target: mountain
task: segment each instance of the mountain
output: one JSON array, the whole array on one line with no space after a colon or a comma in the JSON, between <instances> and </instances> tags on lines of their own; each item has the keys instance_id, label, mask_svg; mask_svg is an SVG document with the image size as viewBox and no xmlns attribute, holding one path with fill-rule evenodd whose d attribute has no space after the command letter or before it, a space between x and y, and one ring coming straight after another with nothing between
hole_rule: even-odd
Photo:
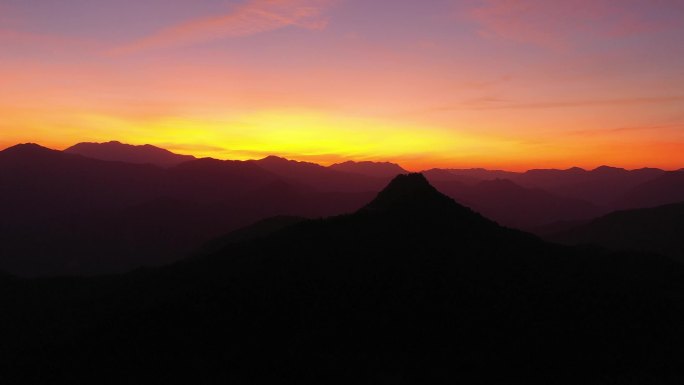
<instances>
[{"instance_id":1,"label":"mountain","mask_svg":"<svg viewBox=\"0 0 684 385\"><path fill-rule=\"evenodd\" d=\"M479 183L481 179L468 175L460 175L452 173L448 170L435 168L426 170L420 172L432 183L443 182L457 182L471 185Z\"/></svg>"},{"instance_id":2,"label":"mountain","mask_svg":"<svg viewBox=\"0 0 684 385\"><path fill-rule=\"evenodd\" d=\"M268 157L258 160L252 162L262 168L280 177L285 180L290 181L308 186L322 192L377 192L381 190L383 185L394 176L374 177L345 172L326 167L313 163L290 160L275 156L268 156Z\"/></svg>"},{"instance_id":3,"label":"mountain","mask_svg":"<svg viewBox=\"0 0 684 385\"><path fill-rule=\"evenodd\" d=\"M67 153L81 155L90 158L109 161L114 161L139 164L150 164L165 167L171 167L196 158L192 156L176 154L164 149L149 145L134 145L124 144L117 141L102 143L79 143L64 150Z\"/></svg>"},{"instance_id":4,"label":"mountain","mask_svg":"<svg viewBox=\"0 0 684 385\"><path fill-rule=\"evenodd\" d=\"M279 215L305 216L314 218L351 212L362 206L373 194L365 192L320 192L291 180L287 181L251 162L223 161L212 159L196 159L171 167L104 161L49 149L33 144L13 146L0 153L0 268L21 276L48 276L62 274L91 274L120 272L143 266L168 263L192 252L211 239L264 218Z\"/></svg>"},{"instance_id":5,"label":"mountain","mask_svg":"<svg viewBox=\"0 0 684 385\"><path fill-rule=\"evenodd\" d=\"M606 166L602 166L592 170L586 170L576 167L565 170L549 169L535 169L522 173L499 170L489 170L480 168L464 169L434 169L423 172L432 181L456 181L469 184L498 179L507 179L525 187L546 190L556 195L589 202L595 205L605 207L607 211L618 208L644 207L640 202L630 203L630 197L621 198L626 194L630 194L632 189L663 174L663 170L651 168L631 170ZM386 162L355 162L351 161L332 165L327 168L314 163L291 161L274 155L254 162L261 167L281 177L325 191L351 192L370 191L377 192L388 179L407 172L398 165ZM96 159L141 164L152 164L164 167L170 167L193 159L195 157L175 154L167 150L149 145L135 146L114 141L106 143L80 143L66 150L67 153L77 154ZM657 204L671 203L661 200ZM359 175L370 177L364 180ZM337 174L328 171L340 171ZM359 174L354 177L348 174Z\"/></svg>"},{"instance_id":6,"label":"mountain","mask_svg":"<svg viewBox=\"0 0 684 385\"><path fill-rule=\"evenodd\" d=\"M164 171L154 166L99 161L45 148L35 144L23 144L0 151L0 182L2 198L0 202L4 219L9 217L19 221L26 219L33 222L32 217L35 213L40 218L75 215L79 210L89 209L96 210L108 207L118 207L141 202L159 192L160 178Z\"/></svg>"},{"instance_id":7,"label":"mountain","mask_svg":"<svg viewBox=\"0 0 684 385\"><path fill-rule=\"evenodd\" d=\"M617 208L636 208L651 207L684 201L684 172L680 171L666 172L656 178L647 181L641 184L636 186L624 194L618 202Z\"/></svg>"},{"instance_id":8,"label":"mountain","mask_svg":"<svg viewBox=\"0 0 684 385\"><path fill-rule=\"evenodd\" d=\"M0 371L10 383L227 383L466 383L489 384L514 383L536 384L677 383L684 379L682 344L684 273L682 266L657 255L571 248L546 243L531 235L501 227L436 191L421 175L397 176L373 201L353 214L296 223L261 237L227 243L223 249L161 268L139 270L125 275L86 279L10 280L0 294L3 311L0 320Z\"/></svg>"},{"instance_id":9,"label":"mountain","mask_svg":"<svg viewBox=\"0 0 684 385\"><path fill-rule=\"evenodd\" d=\"M494 180L499 179L513 179L520 175L519 173L515 172L500 170L491 170L480 168L472 168L470 169L445 169L445 171L452 175L462 177L467 177L472 178L479 181Z\"/></svg>"},{"instance_id":10,"label":"mountain","mask_svg":"<svg viewBox=\"0 0 684 385\"><path fill-rule=\"evenodd\" d=\"M587 219L592 218L601 213L601 209L590 203L576 199L559 196L537 188L525 188L509 180L497 179L483 181L473 184L467 184L454 181L444 181L436 180L432 182L440 191L504 226L528 230L554 222Z\"/></svg>"},{"instance_id":11,"label":"mountain","mask_svg":"<svg viewBox=\"0 0 684 385\"><path fill-rule=\"evenodd\" d=\"M538 188L543 189L555 194L590 202L599 206L605 207L609 210L617 207L618 201L622 196L635 187L663 174L663 170L651 168L646 168L634 170L628 170L606 166L602 166L592 170L586 170L576 167L565 170L545 169L536 169L527 171L512 179L515 182L525 187Z\"/></svg>"},{"instance_id":12,"label":"mountain","mask_svg":"<svg viewBox=\"0 0 684 385\"><path fill-rule=\"evenodd\" d=\"M684 262L684 218L684 203L678 203L658 207L614 212L584 224L547 236L548 239L566 244L593 244L616 250L632 250L650 252L665 255Z\"/></svg>"},{"instance_id":13,"label":"mountain","mask_svg":"<svg viewBox=\"0 0 684 385\"><path fill-rule=\"evenodd\" d=\"M379 162L363 161L359 162L351 161L333 164L328 167L331 169L351 173L384 178L388 177L392 178L399 174L405 174L409 172L396 164L388 162Z\"/></svg>"},{"instance_id":14,"label":"mountain","mask_svg":"<svg viewBox=\"0 0 684 385\"><path fill-rule=\"evenodd\" d=\"M601 166L591 170L587 170L577 167L566 169L534 169L523 172L514 172L499 170L489 170L480 168L468 169L432 169L423 172L431 182L458 182L470 185L475 185L484 181L509 180L522 187L538 190L544 190L556 196L590 203L595 206L601 207L603 212L608 212L620 207L620 198L637 186L641 184L656 178L665 173L663 170L651 168L631 170L606 166Z\"/></svg>"}]
</instances>

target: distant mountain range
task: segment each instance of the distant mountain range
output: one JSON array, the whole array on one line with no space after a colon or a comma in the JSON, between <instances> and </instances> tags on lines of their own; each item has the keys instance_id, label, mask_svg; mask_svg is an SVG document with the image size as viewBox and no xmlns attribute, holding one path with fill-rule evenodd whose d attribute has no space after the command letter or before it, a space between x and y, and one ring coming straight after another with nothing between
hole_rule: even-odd
<instances>
[{"instance_id":1,"label":"distant mountain range","mask_svg":"<svg viewBox=\"0 0 684 385\"><path fill-rule=\"evenodd\" d=\"M263 168L256 162L222 161L211 159L195 159L167 168L151 165L97 160L28 144L16 146L0 152L0 238L0 268L22 275L40 275L98 273L122 271L141 266L165 263L185 255L212 238L267 217L278 215L293 215L316 217L340 214L358 209L386 181L344 173L338 183L332 176L341 173L318 166L323 173L314 177L329 180L332 187L323 184L320 190L304 177L283 178ZM334 182L345 188L336 192Z\"/></svg>"},{"instance_id":2,"label":"distant mountain range","mask_svg":"<svg viewBox=\"0 0 684 385\"><path fill-rule=\"evenodd\" d=\"M33 144L15 146L0 152L0 263L0 269L27 276L116 272L148 265L164 264L186 255L215 237L272 216L291 216L313 218L352 212L362 206L398 173L407 173L400 165L378 162L347 162L325 167L314 163L294 161L274 156L252 161L225 161L207 158L201 159L179 155L151 146L132 146L110 141L102 144L79 144L63 152L52 150ZM426 171L425 175L440 191L504 226L535 231L550 224L584 222L617 209L639 208L684 201L684 173L653 169L629 170L602 167L589 171L576 168L565 170L533 170L523 173L478 169L435 169ZM569 226L552 227L558 231ZM103 244L110 246L100 251Z\"/></svg>"},{"instance_id":3,"label":"distant mountain range","mask_svg":"<svg viewBox=\"0 0 684 385\"><path fill-rule=\"evenodd\" d=\"M405 174L409 172L397 164L386 162L380 162L360 161L362 162L347 161L347 162L332 164L329 168L340 171L376 177L393 177L399 174Z\"/></svg>"},{"instance_id":4,"label":"distant mountain range","mask_svg":"<svg viewBox=\"0 0 684 385\"><path fill-rule=\"evenodd\" d=\"M442 192L503 225L515 228L528 230L554 222L575 220L590 219L604 212L602 208L588 202L550 193L542 189L523 187L507 179L495 179L480 181L473 184L468 184L456 181L447 181L433 180L428 177L433 185Z\"/></svg>"},{"instance_id":5,"label":"distant mountain range","mask_svg":"<svg viewBox=\"0 0 684 385\"><path fill-rule=\"evenodd\" d=\"M82 155L90 158L109 161L115 161L139 164L148 164L157 165L163 167L171 167L195 159L195 157L186 155L178 155L167 150L150 145L135 146L121 143L117 141L112 141L105 143L80 143L68 148L63 151L67 153Z\"/></svg>"},{"instance_id":6,"label":"distant mountain range","mask_svg":"<svg viewBox=\"0 0 684 385\"><path fill-rule=\"evenodd\" d=\"M144 269L118 276L25 280L0 275L0 340L0 372L7 383L336 383L436 384L441 383L497 384L514 383L540 385L648 383L673 384L684 378L683 362L684 266L653 254L617 253L552 245L528 234L500 226L435 190L421 174L399 175L366 204L351 214L316 220L285 219L257 225L221 240L216 248L163 268Z\"/></svg>"},{"instance_id":7,"label":"distant mountain range","mask_svg":"<svg viewBox=\"0 0 684 385\"><path fill-rule=\"evenodd\" d=\"M437 169L426 171L426 176L432 181L457 181L474 184L484 180L507 179L523 187L541 189L559 196L584 201L609 210L622 206L624 197L640 185L665 174L663 170L652 168L628 170L606 166L602 166L592 170L586 170L576 167L564 170L550 169L535 169L520 173L497 170L492 171L483 169L461 170L443 170ZM643 203L636 200L631 203L637 207Z\"/></svg>"},{"instance_id":8,"label":"distant mountain range","mask_svg":"<svg viewBox=\"0 0 684 385\"><path fill-rule=\"evenodd\" d=\"M386 182L396 175L377 177L373 177L362 174L358 174L340 171L332 168L326 167L313 163L290 160L274 156L270 156L260 160L248 161L276 175L286 181L290 181L312 187L318 191L337 192L379 191Z\"/></svg>"}]
</instances>

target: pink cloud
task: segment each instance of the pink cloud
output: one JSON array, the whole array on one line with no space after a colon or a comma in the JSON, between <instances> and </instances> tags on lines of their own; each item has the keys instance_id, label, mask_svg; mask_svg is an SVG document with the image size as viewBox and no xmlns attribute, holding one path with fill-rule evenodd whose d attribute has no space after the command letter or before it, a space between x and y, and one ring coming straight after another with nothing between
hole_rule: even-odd
<instances>
[{"instance_id":1,"label":"pink cloud","mask_svg":"<svg viewBox=\"0 0 684 385\"><path fill-rule=\"evenodd\" d=\"M480 5L469 10L466 15L481 26L479 32L484 36L537 45L558 50L564 50L572 47L575 38L585 35L595 38L611 38L628 36L657 30L668 27L668 23L652 15L645 15L638 11L640 5L649 5L653 8L666 5L676 5L676 0L564 0L560 1L542 0L484 0Z\"/></svg>"},{"instance_id":2,"label":"pink cloud","mask_svg":"<svg viewBox=\"0 0 684 385\"><path fill-rule=\"evenodd\" d=\"M235 7L229 12L225 14L192 20L161 30L155 33L111 50L110 53L115 55L133 53L150 49L164 48L198 43L218 39L251 35L271 31L290 26L314 30L323 29L328 22L322 14L332 0L250 0L243 4Z\"/></svg>"}]
</instances>

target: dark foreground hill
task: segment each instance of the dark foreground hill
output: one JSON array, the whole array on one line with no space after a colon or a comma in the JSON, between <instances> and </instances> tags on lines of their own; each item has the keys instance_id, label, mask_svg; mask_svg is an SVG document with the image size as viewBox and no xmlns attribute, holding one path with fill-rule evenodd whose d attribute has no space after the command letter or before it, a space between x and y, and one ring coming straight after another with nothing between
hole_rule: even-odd
<instances>
[{"instance_id":1,"label":"dark foreground hill","mask_svg":"<svg viewBox=\"0 0 684 385\"><path fill-rule=\"evenodd\" d=\"M679 203L650 208L620 211L609 214L566 230L549 235L547 239L566 244L593 244L617 250L631 250L653 252L668 256L684 263L684 203Z\"/></svg>"},{"instance_id":2,"label":"dark foreground hill","mask_svg":"<svg viewBox=\"0 0 684 385\"><path fill-rule=\"evenodd\" d=\"M683 381L684 274L680 265L655 255L606 253L551 245L525 233L502 228L434 190L420 174L398 177L367 206L352 215L296 223L272 234L227 244L223 250L166 267L118 276L83 279L18 280L0 276L0 341L0 372L5 383L196 383L434 384L439 383L495 384L674 384Z\"/></svg>"}]
</instances>

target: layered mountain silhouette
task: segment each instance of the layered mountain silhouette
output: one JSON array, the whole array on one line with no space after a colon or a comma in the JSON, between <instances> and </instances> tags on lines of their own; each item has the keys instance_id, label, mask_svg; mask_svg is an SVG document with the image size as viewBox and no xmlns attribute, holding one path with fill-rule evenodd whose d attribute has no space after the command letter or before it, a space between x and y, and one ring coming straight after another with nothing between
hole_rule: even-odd
<instances>
[{"instance_id":1,"label":"layered mountain silhouette","mask_svg":"<svg viewBox=\"0 0 684 385\"><path fill-rule=\"evenodd\" d=\"M48 149L34 144L14 146L0 152L0 229L0 268L17 274L30 276L118 272L141 266L166 263L187 254L212 238L264 218L276 215L295 215L311 217L334 215L352 211L362 206L374 193L365 191L367 185L360 185L356 193L351 185L343 192L322 192L291 179L287 181L252 162L222 161L211 159L196 159L167 168L151 165L104 161Z\"/></svg>"},{"instance_id":2,"label":"layered mountain silhouette","mask_svg":"<svg viewBox=\"0 0 684 385\"><path fill-rule=\"evenodd\" d=\"M583 200L611 209L617 208L622 197L632 189L639 185L664 174L663 170L651 168L646 168L634 170L628 170L606 166L602 166L592 170L586 170L579 168L573 168L566 170L529 170L513 180L523 186L540 188L556 194Z\"/></svg>"},{"instance_id":3,"label":"layered mountain silhouette","mask_svg":"<svg viewBox=\"0 0 684 385\"><path fill-rule=\"evenodd\" d=\"M684 203L678 203L652 208L638 209L615 212L593 220L585 224L581 224L547 236L547 239L566 244L592 244L618 250L630 250L652 252L668 256L684 263Z\"/></svg>"},{"instance_id":4,"label":"layered mountain silhouette","mask_svg":"<svg viewBox=\"0 0 684 385\"><path fill-rule=\"evenodd\" d=\"M337 163L329 166L329 168L340 171L364 175L376 177L393 177L399 174L405 174L409 172L400 166L394 163L386 162L381 162L361 161L359 162L351 161L341 163Z\"/></svg>"},{"instance_id":5,"label":"layered mountain silhouette","mask_svg":"<svg viewBox=\"0 0 684 385\"><path fill-rule=\"evenodd\" d=\"M102 144L80 144L65 152L51 150L35 144L19 145L0 152L0 268L19 275L34 276L122 272L136 267L168 263L189 253L216 237L271 216L293 216L313 218L353 212L372 199L403 168L391 163L352 162L326 167L313 163L293 161L273 156L254 161L225 161L213 159L192 159L150 146L132 146L113 142ZM432 169L425 176L441 191L465 205L505 226L536 231L541 228L568 229L577 223L619 208L645 207L684 200L679 173L648 169L630 171L606 167L593 170L534 170L524 173L477 169L463 170ZM79 154L69 153L79 148L92 150ZM561 221L572 226L547 226ZM117 156L109 159L108 148ZM587 196L592 199L583 200L575 196ZM619 202L602 205L597 202Z\"/></svg>"},{"instance_id":6,"label":"layered mountain silhouette","mask_svg":"<svg viewBox=\"0 0 684 385\"><path fill-rule=\"evenodd\" d=\"M664 173L658 177L647 181L634 187L625 194L618 202L618 208L654 207L656 206L680 202L684 201L684 172L679 171Z\"/></svg>"},{"instance_id":7,"label":"layered mountain silhouette","mask_svg":"<svg viewBox=\"0 0 684 385\"><path fill-rule=\"evenodd\" d=\"M470 169L433 169L425 171L424 173L429 180L450 181L457 181L464 182L466 181L475 182L499 179L505 179L512 180L518 177L521 173L501 170L490 170L482 168L474 168Z\"/></svg>"},{"instance_id":8,"label":"layered mountain silhouette","mask_svg":"<svg viewBox=\"0 0 684 385\"><path fill-rule=\"evenodd\" d=\"M225 243L222 249L169 266L96 279L2 280L3 315L0 319L0 373L11 383L121 383L125 382L262 383L418 383L537 384L676 383L682 380L684 304L679 300L684 292L682 267L666 258L647 254L606 252L552 245L528 234L501 227L436 191L422 175L397 176L375 199L353 214L318 220L296 221L273 232Z\"/></svg>"},{"instance_id":9,"label":"layered mountain silhouette","mask_svg":"<svg viewBox=\"0 0 684 385\"><path fill-rule=\"evenodd\" d=\"M326 167L313 163L296 161L274 156L270 156L259 160L251 161L256 165L274 174L287 181L293 181L314 188L319 191L330 192L347 192L370 191L377 192L387 183L388 179L396 175L376 177L346 172Z\"/></svg>"},{"instance_id":10,"label":"layered mountain silhouette","mask_svg":"<svg viewBox=\"0 0 684 385\"><path fill-rule=\"evenodd\" d=\"M195 159L195 157L186 155L179 155L164 149L150 145L143 145L137 146L126 144L116 141L102 143L79 143L71 147L67 148L64 152L72 154L76 154L95 159L110 161L115 161L140 164L150 164L165 167L171 167Z\"/></svg>"},{"instance_id":11,"label":"layered mountain silhouette","mask_svg":"<svg viewBox=\"0 0 684 385\"><path fill-rule=\"evenodd\" d=\"M501 179L486 180L472 184L468 184L456 181L442 181L429 179L442 192L503 225L515 228L528 230L557 221L565 221L589 219L603 213L602 209L588 202L556 195L537 188L525 188L509 180Z\"/></svg>"},{"instance_id":12,"label":"layered mountain silhouette","mask_svg":"<svg viewBox=\"0 0 684 385\"><path fill-rule=\"evenodd\" d=\"M624 208L625 196L638 186L666 173L662 169L648 168L633 170L604 166L591 170L587 170L577 167L562 170L556 169L535 169L522 172L514 172L498 170L474 169L438 169L428 170L425 174L433 182L447 182L454 181L469 184L476 184L480 182L501 179L509 180L523 187L544 190L555 195L576 200L587 202L608 211L618 208ZM629 204L639 208L642 203L637 200L632 200Z\"/></svg>"}]
</instances>

